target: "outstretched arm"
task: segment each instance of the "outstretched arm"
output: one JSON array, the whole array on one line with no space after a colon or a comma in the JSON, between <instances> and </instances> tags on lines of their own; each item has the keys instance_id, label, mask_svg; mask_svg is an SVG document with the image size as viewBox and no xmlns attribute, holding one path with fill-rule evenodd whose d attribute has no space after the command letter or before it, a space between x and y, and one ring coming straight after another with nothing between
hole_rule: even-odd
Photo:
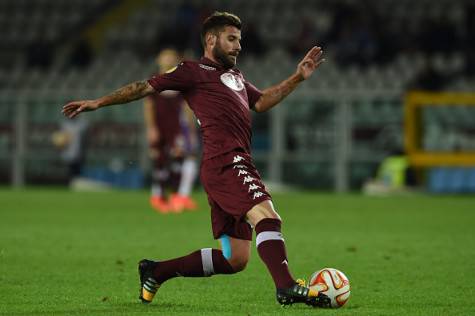
<instances>
[{"instance_id":1,"label":"outstretched arm","mask_svg":"<svg viewBox=\"0 0 475 316\"><path fill-rule=\"evenodd\" d=\"M62 113L69 118L73 118L82 112L91 111L95 110L101 107L117 104L121 104L130 102L144 97L155 92L155 89L146 81L138 81L127 85L117 90L110 94L94 100L83 100L70 102L63 107Z\"/></svg>"},{"instance_id":2,"label":"outstretched arm","mask_svg":"<svg viewBox=\"0 0 475 316\"><path fill-rule=\"evenodd\" d=\"M326 60L322 58L323 51L320 47L314 46L300 62L295 73L280 83L264 90L262 95L255 105L254 108L256 112L265 112L277 104L293 91L297 87L299 83L309 78L316 69Z\"/></svg>"}]
</instances>

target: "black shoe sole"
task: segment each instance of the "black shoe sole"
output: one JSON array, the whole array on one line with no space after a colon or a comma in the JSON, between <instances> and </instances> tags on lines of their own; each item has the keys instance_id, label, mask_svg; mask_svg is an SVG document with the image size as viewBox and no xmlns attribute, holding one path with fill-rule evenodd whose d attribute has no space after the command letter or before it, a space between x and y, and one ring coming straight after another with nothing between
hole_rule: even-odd
<instances>
[{"instance_id":1,"label":"black shoe sole","mask_svg":"<svg viewBox=\"0 0 475 316\"><path fill-rule=\"evenodd\" d=\"M142 291L146 280L151 277L152 273L148 271L153 263L154 262L146 259L142 259L138 264L138 270L140 282L139 295L139 299L140 299L142 303L147 304L151 303L151 301L147 300L142 297Z\"/></svg>"}]
</instances>

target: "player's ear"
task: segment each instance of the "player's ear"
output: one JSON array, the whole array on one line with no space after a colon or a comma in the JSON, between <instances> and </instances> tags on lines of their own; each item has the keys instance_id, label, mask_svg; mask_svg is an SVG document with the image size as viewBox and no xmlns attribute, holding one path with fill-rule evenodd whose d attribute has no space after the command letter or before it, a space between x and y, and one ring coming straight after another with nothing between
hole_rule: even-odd
<instances>
[{"instance_id":1,"label":"player's ear","mask_svg":"<svg viewBox=\"0 0 475 316\"><path fill-rule=\"evenodd\" d=\"M206 34L206 41L207 45L211 45L209 46L214 47L216 45L217 37L216 35L210 32Z\"/></svg>"}]
</instances>

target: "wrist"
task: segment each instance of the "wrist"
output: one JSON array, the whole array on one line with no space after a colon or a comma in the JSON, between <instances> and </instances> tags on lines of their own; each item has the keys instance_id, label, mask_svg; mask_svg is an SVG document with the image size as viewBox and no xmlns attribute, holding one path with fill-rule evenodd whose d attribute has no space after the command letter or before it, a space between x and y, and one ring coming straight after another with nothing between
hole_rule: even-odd
<instances>
[{"instance_id":1,"label":"wrist","mask_svg":"<svg viewBox=\"0 0 475 316\"><path fill-rule=\"evenodd\" d=\"M297 71L297 72L293 73L295 74L290 78L297 83L299 83L305 80L305 78L301 73Z\"/></svg>"},{"instance_id":2,"label":"wrist","mask_svg":"<svg viewBox=\"0 0 475 316\"><path fill-rule=\"evenodd\" d=\"M93 102L96 106L96 108L99 108L105 105L105 103L103 99L104 98L99 98L101 99L97 99L93 100Z\"/></svg>"}]
</instances>

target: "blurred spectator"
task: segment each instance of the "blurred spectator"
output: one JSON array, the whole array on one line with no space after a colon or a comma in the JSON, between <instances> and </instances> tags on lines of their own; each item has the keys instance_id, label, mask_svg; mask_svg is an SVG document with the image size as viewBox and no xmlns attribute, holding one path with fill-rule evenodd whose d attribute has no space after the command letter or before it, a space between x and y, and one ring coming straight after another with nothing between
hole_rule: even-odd
<instances>
[{"instance_id":1,"label":"blurred spectator","mask_svg":"<svg viewBox=\"0 0 475 316\"><path fill-rule=\"evenodd\" d=\"M475 32L475 19L473 18L475 15L475 3L471 3L466 5L465 12L466 12L465 19L465 38L463 42L464 44L464 52L466 61L465 74L466 76L473 77L475 76L475 42L473 39Z\"/></svg>"},{"instance_id":2,"label":"blurred spectator","mask_svg":"<svg viewBox=\"0 0 475 316\"><path fill-rule=\"evenodd\" d=\"M304 18L302 22L301 27L297 35L293 39L293 40L289 45L289 51L291 55L296 56L300 56L308 51L308 49L315 45L317 42L316 31L314 26L311 20Z\"/></svg>"},{"instance_id":3,"label":"blurred spectator","mask_svg":"<svg viewBox=\"0 0 475 316\"><path fill-rule=\"evenodd\" d=\"M474 77L475 75L475 49L473 48L468 48L465 53L466 59L465 75L469 77Z\"/></svg>"},{"instance_id":4,"label":"blurred spectator","mask_svg":"<svg viewBox=\"0 0 475 316\"><path fill-rule=\"evenodd\" d=\"M33 68L48 68L51 66L54 56L54 49L53 44L49 41L43 38L39 38L38 40L30 44L27 49L27 63L28 67Z\"/></svg>"},{"instance_id":5,"label":"blurred spectator","mask_svg":"<svg viewBox=\"0 0 475 316\"><path fill-rule=\"evenodd\" d=\"M196 24L199 17L199 12L193 4L187 3L185 2L180 6L175 15L174 21L170 24L164 27L161 27L162 31L158 33L157 46L158 50L169 47L172 47L180 51L184 51L188 48L192 47L192 41L195 36L197 31Z\"/></svg>"},{"instance_id":6,"label":"blurred spectator","mask_svg":"<svg viewBox=\"0 0 475 316\"><path fill-rule=\"evenodd\" d=\"M346 66L346 65L355 64L363 66L376 61L379 46L378 39L378 35L374 26L377 15L371 9L371 3L368 4L364 11L358 6L351 4L341 2L332 4L330 8L333 12L333 16L332 23L325 37L327 43L334 43L334 49L336 57L336 61L341 65Z\"/></svg>"},{"instance_id":7,"label":"blurred spectator","mask_svg":"<svg viewBox=\"0 0 475 316\"><path fill-rule=\"evenodd\" d=\"M82 37L82 38L78 40L73 49L70 56L69 61L69 65L73 67L82 68L86 68L91 64L93 57L93 53L89 43L86 38Z\"/></svg>"},{"instance_id":8,"label":"blurred spectator","mask_svg":"<svg viewBox=\"0 0 475 316\"><path fill-rule=\"evenodd\" d=\"M362 66L366 66L374 61L376 54L377 43L376 43L374 34L370 28L369 21L365 20L358 20L354 19L347 22L340 30L335 48L336 59L339 64L344 65L356 64Z\"/></svg>"},{"instance_id":9,"label":"blurred spectator","mask_svg":"<svg viewBox=\"0 0 475 316\"><path fill-rule=\"evenodd\" d=\"M426 65L419 73L415 78L408 86L409 89L416 90L438 91L442 90L445 86L447 81L444 75L439 72L430 62L427 62Z\"/></svg>"},{"instance_id":10,"label":"blurred spectator","mask_svg":"<svg viewBox=\"0 0 475 316\"><path fill-rule=\"evenodd\" d=\"M428 19L423 22L423 28L420 32L419 37L420 49L424 52L430 54L430 53L439 52L449 53L454 51L457 47L457 33L454 24L450 22L446 16L441 17L443 18L437 19Z\"/></svg>"},{"instance_id":11,"label":"blurred spectator","mask_svg":"<svg viewBox=\"0 0 475 316\"><path fill-rule=\"evenodd\" d=\"M265 53L266 49L265 45L254 23L250 23L245 25L242 34L241 46L243 47L243 56L249 55L253 55L258 57L263 55Z\"/></svg>"}]
</instances>

